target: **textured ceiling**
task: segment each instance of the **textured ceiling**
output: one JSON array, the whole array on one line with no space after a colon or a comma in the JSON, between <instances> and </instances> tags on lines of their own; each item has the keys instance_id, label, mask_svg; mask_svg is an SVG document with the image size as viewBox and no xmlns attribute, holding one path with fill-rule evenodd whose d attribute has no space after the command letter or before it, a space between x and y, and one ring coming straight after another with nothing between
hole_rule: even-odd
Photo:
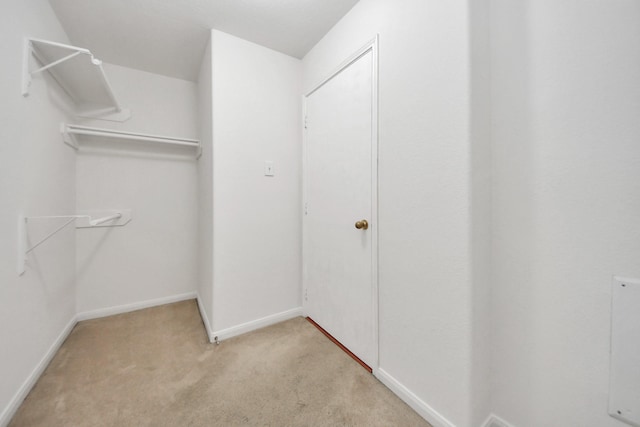
<instances>
[{"instance_id":1,"label":"textured ceiling","mask_svg":"<svg viewBox=\"0 0 640 427\"><path fill-rule=\"evenodd\" d=\"M74 45L90 49L96 56L106 62L188 80L196 79L201 58L209 35L208 29L214 28L295 57L301 58L314 46L333 25L349 11L358 0L49 0L56 14Z\"/></svg>"}]
</instances>

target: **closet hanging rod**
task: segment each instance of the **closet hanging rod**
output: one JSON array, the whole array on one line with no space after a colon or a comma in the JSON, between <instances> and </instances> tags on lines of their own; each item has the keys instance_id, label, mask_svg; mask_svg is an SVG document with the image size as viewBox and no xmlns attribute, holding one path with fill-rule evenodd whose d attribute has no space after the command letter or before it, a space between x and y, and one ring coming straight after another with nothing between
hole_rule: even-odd
<instances>
[{"instance_id":1,"label":"closet hanging rod","mask_svg":"<svg viewBox=\"0 0 640 427\"><path fill-rule=\"evenodd\" d=\"M79 143L78 136L95 136L99 137L148 142L173 145L197 148L197 153L196 158L200 158L202 151L200 141L195 139L166 136L131 132L77 125L61 123L60 129L65 143L71 146L75 149L79 149Z\"/></svg>"},{"instance_id":2,"label":"closet hanging rod","mask_svg":"<svg viewBox=\"0 0 640 427\"><path fill-rule=\"evenodd\" d=\"M108 132L74 129L70 129L69 133L80 135L109 137L116 138L124 138L132 140L136 140L171 144L189 146L197 146L199 145L197 141L191 142L176 138L172 138L153 136L138 135L131 133L124 133Z\"/></svg>"}]
</instances>

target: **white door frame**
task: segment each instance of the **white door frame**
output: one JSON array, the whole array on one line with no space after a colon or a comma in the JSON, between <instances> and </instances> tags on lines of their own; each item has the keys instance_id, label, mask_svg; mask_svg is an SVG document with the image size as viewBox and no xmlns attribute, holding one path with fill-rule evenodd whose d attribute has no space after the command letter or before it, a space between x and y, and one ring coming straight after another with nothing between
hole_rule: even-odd
<instances>
[{"instance_id":1,"label":"white door frame","mask_svg":"<svg viewBox=\"0 0 640 427\"><path fill-rule=\"evenodd\" d=\"M379 330L378 275L378 148L378 34L376 36L342 62L332 73L316 85L303 96L303 145L302 149L303 161L303 207L302 224L303 252L302 256L303 264L303 314L307 317L306 305L307 285L306 260L304 250L304 241L307 235L306 207L308 194L306 174L308 162L307 155L307 138L304 130L306 126L307 98L345 69L366 54L372 52L372 127L371 131L372 139L371 196L371 223L370 228L371 232L372 258L371 262L372 274L372 305L371 310L373 330L374 360L372 368L374 376L377 376L379 365Z\"/></svg>"}]
</instances>

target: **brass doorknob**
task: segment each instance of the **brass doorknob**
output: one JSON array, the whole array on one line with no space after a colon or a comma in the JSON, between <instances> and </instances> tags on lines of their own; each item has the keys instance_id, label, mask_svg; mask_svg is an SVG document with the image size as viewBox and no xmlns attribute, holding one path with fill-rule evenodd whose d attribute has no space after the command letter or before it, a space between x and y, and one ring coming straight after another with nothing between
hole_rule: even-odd
<instances>
[{"instance_id":1,"label":"brass doorknob","mask_svg":"<svg viewBox=\"0 0 640 427\"><path fill-rule=\"evenodd\" d=\"M367 230L369 226L367 220L363 219L363 220L358 221L355 223L355 227L356 229L360 229Z\"/></svg>"}]
</instances>

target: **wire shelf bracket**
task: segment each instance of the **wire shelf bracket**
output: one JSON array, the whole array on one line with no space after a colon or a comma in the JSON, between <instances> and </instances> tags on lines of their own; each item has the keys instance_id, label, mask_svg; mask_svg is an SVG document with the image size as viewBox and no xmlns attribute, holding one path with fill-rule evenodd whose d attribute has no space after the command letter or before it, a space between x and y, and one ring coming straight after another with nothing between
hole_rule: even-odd
<instances>
[{"instance_id":1,"label":"wire shelf bracket","mask_svg":"<svg viewBox=\"0 0 640 427\"><path fill-rule=\"evenodd\" d=\"M126 210L110 210L94 211L76 215L48 216L31 216L27 217L23 215L18 215L18 251L17 272L19 276L25 273L28 256L31 252L71 224L76 221L76 228L113 227L116 226L123 226L130 222L132 217L131 209ZM66 221L40 239L34 244L29 245L27 233L27 228L29 220L50 220L52 219L65 219Z\"/></svg>"}]
</instances>

